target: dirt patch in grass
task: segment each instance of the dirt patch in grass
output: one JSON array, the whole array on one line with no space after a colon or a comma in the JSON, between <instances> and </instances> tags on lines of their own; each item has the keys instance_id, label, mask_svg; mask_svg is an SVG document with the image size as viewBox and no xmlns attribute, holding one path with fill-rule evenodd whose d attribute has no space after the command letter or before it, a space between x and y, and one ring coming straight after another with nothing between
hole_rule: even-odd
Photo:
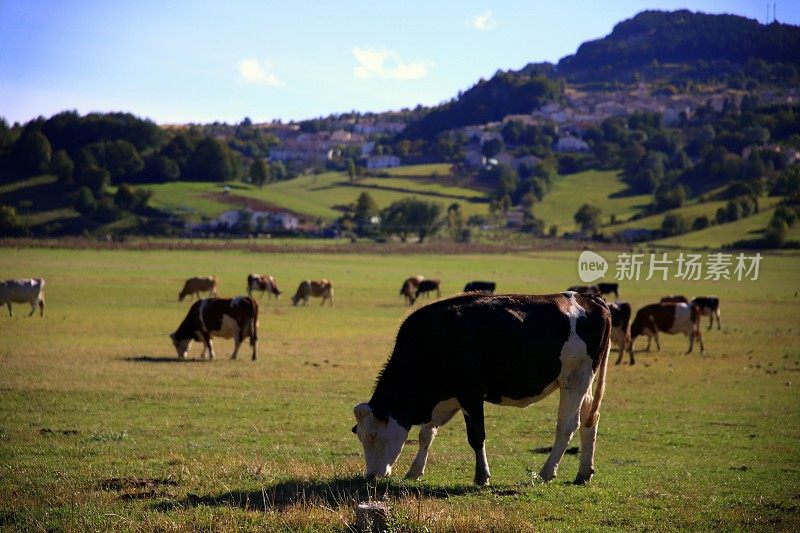
<instances>
[{"instance_id":1,"label":"dirt patch in grass","mask_svg":"<svg viewBox=\"0 0 800 533\"><path fill-rule=\"evenodd\" d=\"M41 428L39 431L41 435L63 435L61 436L75 435L79 434L79 430L75 429L61 429Z\"/></svg>"},{"instance_id":2,"label":"dirt patch in grass","mask_svg":"<svg viewBox=\"0 0 800 533\"><path fill-rule=\"evenodd\" d=\"M201 195L205 198L215 201L235 206L241 208L246 208L255 211L278 212L288 212L293 214L299 218L308 218L291 211L263 201L258 199L241 196L235 194L220 192L211 192Z\"/></svg>"}]
</instances>

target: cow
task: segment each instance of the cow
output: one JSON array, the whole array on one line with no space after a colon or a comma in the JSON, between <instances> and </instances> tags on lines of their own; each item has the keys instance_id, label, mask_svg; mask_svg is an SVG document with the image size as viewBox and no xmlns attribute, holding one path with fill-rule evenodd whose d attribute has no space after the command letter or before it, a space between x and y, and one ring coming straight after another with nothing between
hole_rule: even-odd
<instances>
[{"instance_id":1,"label":"cow","mask_svg":"<svg viewBox=\"0 0 800 533\"><path fill-rule=\"evenodd\" d=\"M192 296L191 302L196 298L200 300L200 292L208 292L210 297L216 297L218 294L217 278L214 276L204 276L202 277L194 277L187 279L182 290L179 294L179 301L183 301L188 294Z\"/></svg>"},{"instance_id":2,"label":"cow","mask_svg":"<svg viewBox=\"0 0 800 533\"><path fill-rule=\"evenodd\" d=\"M670 334L682 333L689 336L689 350L685 353L692 353L695 337L699 342L702 354L705 350L699 324L701 314L699 306L680 302L677 303L663 303L647 305L638 311L631 326L631 354L633 350L633 344L638 336L644 335L648 337L648 344L646 350L650 350L651 339L655 339L658 351L660 351L660 345L657 332L664 332Z\"/></svg>"},{"instance_id":3,"label":"cow","mask_svg":"<svg viewBox=\"0 0 800 533\"><path fill-rule=\"evenodd\" d=\"M435 290L438 298L441 296L441 281L438 279L425 279L420 282L416 290L415 297L419 298L422 293L429 297L429 293Z\"/></svg>"},{"instance_id":4,"label":"cow","mask_svg":"<svg viewBox=\"0 0 800 533\"><path fill-rule=\"evenodd\" d=\"M404 296L407 305L413 305L416 299L416 290L420 283L424 280L424 276L418 275L406 279L401 287L400 295Z\"/></svg>"},{"instance_id":5,"label":"cow","mask_svg":"<svg viewBox=\"0 0 800 533\"><path fill-rule=\"evenodd\" d=\"M471 281L465 285L463 292L485 292L494 293L496 289L496 283L488 281Z\"/></svg>"},{"instance_id":6,"label":"cow","mask_svg":"<svg viewBox=\"0 0 800 533\"><path fill-rule=\"evenodd\" d=\"M485 452L484 401L499 405L524 407L559 389L560 397L555 443L540 473L544 480L553 480L568 443L580 425L581 457L576 483L588 483L594 472L593 461L600 406L604 391L607 362L610 346L611 315L606 303L597 296L566 292L544 296L518 295L463 294L427 305L410 314L400 327L392 354L379 374L371 400L353 407L357 424L352 428L364 449L367 476L390 476L412 426L420 425L419 449L406 477L416 479L424 474L429 449L439 428L460 411L464 414L468 441L476 456L474 482L479 485L488 485L490 475Z\"/></svg>"},{"instance_id":7,"label":"cow","mask_svg":"<svg viewBox=\"0 0 800 533\"><path fill-rule=\"evenodd\" d=\"M624 351L627 347L629 353L630 363L631 365L635 364L634 356L630 340L630 326L632 311L630 304L626 302L614 302L608 304L611 313L612 321L611 339L613 343L617 345L619 350L618 357L615 364L619 365L622 362Z\"/></svg>"},{"instance_id":8,"label":"cow","mask_svg":"<svg viewBox=\"0 0 800 533\"><path fill-rule=\"evenodd\" d=\"M600 291L597 285L575 285L577 286L572 286L567 289L568 292L576 292L585 294L589 294L600 295Z\"/></svg>"},{"instance_id":9,"label":"cow","mask_svg":"<svg viewBox=\"0 0 800 533\"><path fill-rule=\"evenodd\" d=\"M0 281L0 308L6 304L10 316L13 316L12 303L29 303L31 306L31 310L28 316L32 316L38 307L40 311L40 316L43 317L45 302L44 294L45 280L41 278L33 279L13 279Z\"/></svg>"},{"instance_id":10,"label":"cow","mask_svg":"<svg viewBox=\"0 0 800 533\"><path fill-rule=\"evenodd\" d=\"M318 297L322 297L321 306L328 300L331 307L333 305L334 293L332 282L326 279L320 280L305 280L300 283L296 292L292 299L293 306L297 306L299 300L303 300L304 305L309 305L309 300L311 296Z\"/></svg>"},{"instance_id":11,"label":"cow","mask_svg":"<svg viewBox=\"0 0 800 533\"><path fill-rule=\"evenodd\" d=\"M697 297L693 298L692 303L700 307L701 315L704 316L709 316L709 323L708 330L712 330L714 319L715 316L719 330L721 329L720 316L720 302L718 297L712 296L707 297Z\"/></svg>"},{"instance_id":12,"label":"cow","mask_svg":"<svg viewBox=\"0 0 800 533\"><path fill-rule=\"evenodd\" d=\"M669 295L661 298L659 303L683 303L688 304L689 300L685 296L681 295Z\"/></svg>"},{"instance_id":13,"label":"cow","mask_svg":"<svg viewBox=\"0 0 800 533\"><path fill-rule=\"evenodd\" d=\"M252 296L252 292L256 290L261 291L261 299L263 296L264 292L268 293L271 300L274 294L274 296L279 299L282 293L278 287L275 278L269 275L265 276L262 276L258 274L249 274L247 280L247 290L248 296Z\"/></svg>"},{"instance_id":14,"label":"cow","mask_svg":"<svg viewBox=\"0 0 800 533\"><path fill-rule=\"evenodd\" d=\"M232 359L236 359L242 342L248 337L252 348L252 360L257 360L257 346L258 304L252 297L237 297L235 298L214 298L202 299L194 303L184 319L175 331L170 336L179 358L183 359L187 357L188 349L193 341L201 341L205 344L201 358L205 358L207 353L212 361L215 357L212 341L212 337L233 338L235 343Z\"/></svg>"},{"instance_id":15,"label":"cow","mask_svg":"<svg viewBox=\"0 0 800 533\"><path fill-rule=\"evenodd\" d=\"M619 283L601 282L597 284L598 291L599 289L600 294L611 294L613 291L615 298L619 298Z\"/></svg>"}]
</instances>

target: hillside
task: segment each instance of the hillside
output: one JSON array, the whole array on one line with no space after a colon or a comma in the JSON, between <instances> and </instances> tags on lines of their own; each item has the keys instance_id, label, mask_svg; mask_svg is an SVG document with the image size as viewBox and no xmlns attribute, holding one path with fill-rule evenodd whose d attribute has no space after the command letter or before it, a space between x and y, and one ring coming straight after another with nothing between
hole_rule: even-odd
<instances>
[{"instance_id":1,"label":"hillside","mask_svg":"<svg viewBox=\"0 0 800 533\"><path fill-rule=\"evenodd\" d=\"M617 24L608 36L581 44L575 54L562 58L558 64L557 73L572 81L596 81L598 76L613 79L630 70L657 64L697 64L701 62L742 66L755 59L768 63L800 64L800 27L776 23L764 25L755 20L733 15L714 15L683 10L673 12L645 11Z\"/></svg>"}]
</instances>

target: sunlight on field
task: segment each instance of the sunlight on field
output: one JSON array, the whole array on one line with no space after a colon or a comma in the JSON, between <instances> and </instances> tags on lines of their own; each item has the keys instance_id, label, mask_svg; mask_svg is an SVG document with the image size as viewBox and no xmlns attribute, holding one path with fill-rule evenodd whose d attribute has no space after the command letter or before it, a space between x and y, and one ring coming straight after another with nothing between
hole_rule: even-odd
<instances>
[{"instance_id":1,"label":"sunlight on field","mask_svg":"<svg viewBox=\"0 0 800 533\"><path fill-rule=\"evenodd\" d=\"M459 417L439 432L425 477L419 482L364 483L360 446L351 432L353 404L369 399L376 374L391 350L397 328L407 312L398 293L403 278L416 274L442 279L445 296L459 292L468 280L496 280L499 292L550 293L576 283L576 251L485 255L437 255L288 253L2 249L0 269L5 277L40 276L47 280L45 317L26 318L28 306L16 304L14 317L0 317L0 524L22 530L168 529L185 531L202 529L341 530L354 522L354 502L386 492L397 529L438 530L658 529L725 530L744 528L798 530L796 488L800 483L800 406L796 389L800 384L800 300L794 294L800 283L799 256L765 256L758 282L637 281L621 284L621 297L637 308L666 294L716 294L722 298L722 331L704 332L707 353L686 355L685 337L662 335L662 352L639 352L636 366L611 366L599 432L595 479L585 488L569 484L577 469L576 455L566 455L557 480L545 486L532 478L546 457L535 450L552 445L557 396L523 410L487 405L487 451L493 487L478 490L471 486L474 458ZM216 340L218 361L202 362L195 344L187 361L178 362L168 337L190 307L176 299L184 279L192 275L217 274L222 295L242 295L249 272L275 275L285 296L279 300L261 299L259 361L229 359L232 342ZM336 290L334 307L292 307L289 299L301 278L332 278ZM411 462L416 444L408 443L397 468L401 475Z\"/></svg>"}]
</instances>

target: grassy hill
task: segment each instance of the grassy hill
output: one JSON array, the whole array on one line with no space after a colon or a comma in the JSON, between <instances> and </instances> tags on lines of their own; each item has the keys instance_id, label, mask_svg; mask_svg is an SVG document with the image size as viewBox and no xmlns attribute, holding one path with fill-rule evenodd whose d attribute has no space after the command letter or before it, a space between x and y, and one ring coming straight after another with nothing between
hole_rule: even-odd
<instances>
[{"instance_id":1,"label":"grassy hill","mask_svg":"<svg viewBox=\"0 0 800 533\"><path fill-rule=\"evenodd\" d=\"M455 202L459 203L464 213L468 215L488 213L488 202L482 192L476 190L439 184L432 176L436 173L444 174L449 171L449 165L422 165L393 169L389 178L366 177L352 185L345 174L337 172L306 175L287 181L271 184L261 189L245 184L229 184L230 190L228 197L240 197L252 199L310 217L331 220L341 215L341 208L354 202L362 192L367 191L382 208L409 195L439 203L445 208ZM151 204L155 207L196 218L203 214L214 216L233 208L231 204L220 200L219 193L223 192L225 185L216 183L177 182L147 186L153 193Z\"/></svg>"},{"instance_id":2,"label":"grassy hill","mask_svg":"<svg viewBox=\"0 0 800 533\"><path fill-rule=\"evenodd\" d=\"M574 231L578 229L573 218L576 211L586 202L601 208L603 222L607 223L613 213L618 220L625 220L638 213L651 201L651 195L623 195L627 187L620 179L618 171L609 171L589 170L579 173L556 177L552 191L545 196L542 202L534 205L534 213L536 217L544 220L547 227L553 224L558 224L560 234L566 231Z\"/></svg>"}]
</instances>

